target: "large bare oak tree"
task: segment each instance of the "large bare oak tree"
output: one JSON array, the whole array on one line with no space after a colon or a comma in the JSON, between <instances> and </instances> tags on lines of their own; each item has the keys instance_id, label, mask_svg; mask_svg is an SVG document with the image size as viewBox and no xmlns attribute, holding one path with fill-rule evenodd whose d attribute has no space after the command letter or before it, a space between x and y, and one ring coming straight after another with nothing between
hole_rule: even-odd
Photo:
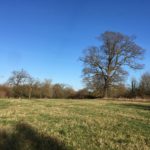
<instances>
[{"instance_id":1,"label":"large bare oak tree","mask_svg":"<svg viewBox=\"0 0 150 150\"><path fill-rule=\"evenodd\" d=\"M99 90L103 89L103 96L108 97L108 93L111 86L116 83L122 80L124 76L128 73L125 69L125 65L133 69L142 69L144 65L139 63L139 60L143 58L144 50L144 49L135 42L135 38L131 36L128 36L118 32L114 32L106 31L99 37L98 38L102 44L101 46L94 46L90 47L85 50L83 56L79 59L83 62L84 66L83 70L84 80L87 81L88 85L93 86L93 88L99 88Z\"/></svg>"}]
</instances>

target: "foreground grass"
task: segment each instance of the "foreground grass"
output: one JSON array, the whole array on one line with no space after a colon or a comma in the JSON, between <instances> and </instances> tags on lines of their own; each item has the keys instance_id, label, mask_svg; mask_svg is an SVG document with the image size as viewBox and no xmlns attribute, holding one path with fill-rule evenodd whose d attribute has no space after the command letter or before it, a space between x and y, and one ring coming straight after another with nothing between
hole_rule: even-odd
<instances>
[{"instance_id":1,"label":"foreground grass","mask_svg":"<svg viewBox=\"0 0 150 150\"><path fill-rule=\"evenodd\" d=\"M49 149L54 149L66 150L70 149L93 150L105 149L132 150L137 149L142 150L146 150L150 149L150 103L132 102L125 102L93 100L34 100L0 100L0 149L4 149L11 150L29 149L33 150L42 149L44 150Z\"/></svg>"}]
</instances>

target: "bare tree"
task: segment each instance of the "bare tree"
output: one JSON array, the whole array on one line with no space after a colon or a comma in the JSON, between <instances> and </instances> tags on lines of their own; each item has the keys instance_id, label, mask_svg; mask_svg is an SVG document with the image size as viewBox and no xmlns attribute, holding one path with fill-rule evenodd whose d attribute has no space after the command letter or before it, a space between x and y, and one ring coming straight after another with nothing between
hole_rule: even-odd
<instances>
[{"instance_id":1,"label":"bare tree","mask_svg":"<svg viewBox=\"0 0 150 150\"><path fill-rule=\"evenodd\" d=\"M28 90L28 98L31 99L32 94L33 90L33 86L35 82L34 78L30 76L28 76L28 84L27 82Z\"/></svg>"},{"instance_id":2,"label":"bare tree","mask_svg":"<svg viewBox=\"0 0 150 150\"><path fill-rule=\"evenodd\" d=\"M35 98L42 98L42 84L39 80L35 80L33 85L32 88L32 96Z\"/></svg>"},{"instance_id":3,"label":"bare tree","mask_svg":"<svg viewBox=\"0 0 150 150\"><path fill-rule=\"evenodd\" d=\"M64 98L74 98L76 92L75 91L70 85L64 85L63 92L64 90Z\"/></svg>"},{"instance_id":4,"label":"bare tree","mask_svg":"<svg viewBox=\"0 0 150 150\"><path fill-rule=\"evenodd\" d=\"M148 73L144 73L141 78L140 84L140 88L139 86L140 90L141 96L150 96L150 73L146 72Z\"/></svg>"},{"instance_id":5,"label":"bare tree","mask_svg":"<svg viewBox=\"0 0 150 150\"><path fill-rule=\"evenodd\" d=\"M53 87L53 98L64 98L64 85L62 84L54 84Z\"/></svg>"},{"instance_id":6,"label":"bare tree","mask_svg":"<svg viewBox=\"0 0 150 150\"><path fill-rule=\"evenodd\" d=\"M41 93L43 98L52 98L52 93L53 95L52 90L52 81L47 79L45 79L45 80L42 84L41 86L42 90L41 88L42 93Z\"/></svg>"},{"instance_id":7,"label":"bare tree","mask_svg":"<svg viewBox=\"0 0 150 150\"><path fill-rule=\"evenodd\" d=\"M103 97L103 88L105 83L103 79L99 74L96 74L92 76L85 76L83 80L86 85L88 90L92 91L95 97Z\"/></svg>"},{"instance_id":8,"label":"bare tree","mask_svg":"<svg viewBox=\"0 0 150 150\"><path fill-rule=\"evenodd\" d=\"M128 72L125 70L124 66L127 66L133 69L142 69L143 65L139 63L138 64L138 60L142 59L144 52L143 48L136 44L134 40L136 39L133 37L128 36L118 32L110 32L108 31L103 33L99 38L98 36L98 40L102 41L102 45L100 46L94 46L90 47L84 51L84 55L79 59L84 63L83 73L84 77L88 82L92 82L98 80L102 83L103 90L103 94L106 98L108 95L109 89L113 84L123 80L123 79Z\"/></svg>"},{"instance_id":9,"label":"bare tree","mask_svg":"<svg viewBox=\"0 0 150 150\"><path fill-rule=\"evenodd\" d=\"M135 97L134 98L137 96L138 92L138 83L136 79L134 78L132 78L131 81L131 97Z\"/></svg>"},{"instance_id":10,"label":"bare tree","mask_svg":"<svg viewBox=\"0 0 150 150\"><path fill-rule=\"evenodd\" d=\"M11 76L8 80L8 83L12 85L18 86L19 85L25 84L28 80L28 79L30 76L26 71L22 69L22 70L17 71L13 71Z\"/></svg>"},{"instance_id":11,"label":"bare tree","mask_svg":"<svg viewBox=\"0 0 150 150\"><path fill-rule=\"evenodd\" d=\"M24 89L23 90L23 86L29 84L30 81L30 84L32 79L31 77L26 71L22 69L23 70L17 71L13 71L11 76L8 80L7 82L13 87L14 95L17 97L22 97ZM29 86L29 99L31 96L31 89L30 91L31 86Z\"/></svg>"}]
</instances>

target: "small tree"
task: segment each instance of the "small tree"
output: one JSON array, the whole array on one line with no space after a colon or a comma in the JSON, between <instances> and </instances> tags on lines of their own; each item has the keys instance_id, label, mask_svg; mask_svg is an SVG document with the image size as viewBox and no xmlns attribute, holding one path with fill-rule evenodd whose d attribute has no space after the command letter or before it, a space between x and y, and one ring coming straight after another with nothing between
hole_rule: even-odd
<instances>
[{"instance_id":1,"label":"small tree","mask_svg":"<svg viewBox=\"0 0 150 150\"><path fill-rule=\"evenodd\" d=\"M35 98L42 98L42 84L39 80L35 80L33 85L32 88L32 96Z\"/></svg>"},{"instance_id":2,"label":"small tree","mask_svg":"<svg viewBox=\"0 0 150 150\"><path fill-rule=\"evenodd\" d=\"M141 96L144 96L142 97L146 96L150 96L150 73L146 72L148 73L144 73L141 78L140 84L140 88L139 86L140 89L140 92Z\"/></svg>"},{"instance_id":3,"label":"small tree","mask_svg":"<svg viewBox=\"0 0 150 150\"><path fill-rule=\"evenodd\" d=\"M137 96L138 92L138 83L136 79L134 78L132 78L131 83L131 97L135 97L134 98Z\"/></svg>"},{"instance_id":4,"label":"small tree","mask_svg":"<svg viewBox=\"0 0 150 150\"><path fill-rule=\"evenodd\" d=\"M62 84L54 84L53 87L53 98L64 98L64 85Z\"/></svg>"},{"instance_id":5,"label":"small tree","mask_svg":"<svg viewBox=\"0 0 150 150\"><path fill-rule=\"evenodd\" d=\"M28 79L28 85L27 83L28 91L28 97L30 100L32 95L34 82L35 82L33 77L29 76Z\"/></svg>"},{"instance_id":6,"label":"small tree","mask_svg":"<svg viewBox=\"0 0 150 150\"><path fill-rule=\"evenodd\" d=\"M52 98L52 93L53 95L52 91L52 87L51 80L47 80L47 78L42 84L41 86L42 90L41 88L42 92L42 97L45 98Z\"/></svg>"},{"instance_id":7,"label":"small tree","mask_svg":"<svg viewBox=\"0 0 150 150\"><path fill-rule=\"evenodd\" d=\"M8 80L8 82L7 80L8 84L12 86L13 88L13 92L15 97L22 97L24 90L23 86L29 84L29 81L31 81L31 77L26 71L22 69L23 70L17 71L13 71L11 76Z\"/></svg>"},{"instance_id":8,"label":"small tree","mask_svg":"<svg viewBox=\"0 0 150 150\"><path fill-rule=\"evenodd\" d=\"M63 90L64 92L64 98L74 98L76 93L74 89L70 86L69 85L65 85Z\"/></svg>"},{"instance_id":9,"label":"small tree","mask_svg":"<svg viewBox=\"0 0 150 150\"><path fill-rule=\"evenodd\" d=\"M124 66L127 66L133 69L142 69L143 65L139 63L138 64L138 60L142 58L144 51L139 45L135 43L134 38L117 32L112 32L106 31L97 39L102 41L102 45L100 47L94 46L90 47L84 51L84 55L80 58L84 65L83 71L84 79L90 83L93 82L98 81L96 85L98 88L100 84L103 90L103 96L108 97L109 90L112 85L117 83L123 80L125 76L128 72L125 70Z\"/></svg>"}]
</instances>

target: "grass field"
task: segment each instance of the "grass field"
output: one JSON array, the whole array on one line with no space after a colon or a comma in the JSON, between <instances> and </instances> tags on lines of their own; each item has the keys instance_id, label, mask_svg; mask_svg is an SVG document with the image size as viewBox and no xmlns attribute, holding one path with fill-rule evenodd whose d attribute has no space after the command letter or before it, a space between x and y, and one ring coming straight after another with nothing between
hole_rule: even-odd
<instances>
[{"instance_id":1,"label":"grass field","mask_svg":"<svg viewBox=\"0 0 150 150\"><path fill-rule=\"evenodd\" d=\"M150 149L150 103L134 102L103 101L99 100L30 100L0 100L0 150L14 150L27 150L25 149L33 150L53 150L57 149L64 150L74 149L75 150L105 150L109 149L128 150L146 150Z\"/></svg>"}]
</instances>

